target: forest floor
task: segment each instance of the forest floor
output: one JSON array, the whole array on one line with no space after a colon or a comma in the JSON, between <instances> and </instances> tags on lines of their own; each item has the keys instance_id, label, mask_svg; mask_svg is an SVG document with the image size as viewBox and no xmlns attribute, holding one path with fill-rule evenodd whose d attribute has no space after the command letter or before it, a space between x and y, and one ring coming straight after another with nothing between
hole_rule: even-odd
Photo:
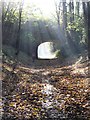
<instances>
[{"instance_id":1,"label":"forest floor","mask_svg":"<svg viewBox=\"0 0 90 120\"><path fill-rule=\"evenodd\" d=\"M82 61L82 63L79 59L78 61L70 65L65 64L62 67L58 65L59 66L35 67L28 67L22 64L17 66L17 67L13 73L12 72L12 65L13 61L8 60L10 59L5 59L3 63L2 78L2 104L3 108L2 113L2 120L45 120L90 120L90 97L89 80L88 67L90 63L87 61Z\"/></svg>"}]
</instances>

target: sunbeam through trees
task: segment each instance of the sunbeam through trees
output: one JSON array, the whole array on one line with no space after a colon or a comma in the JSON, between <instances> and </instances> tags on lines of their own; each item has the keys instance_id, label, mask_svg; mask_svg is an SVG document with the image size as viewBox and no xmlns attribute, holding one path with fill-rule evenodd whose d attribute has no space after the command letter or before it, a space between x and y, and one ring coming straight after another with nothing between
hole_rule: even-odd
<instances>
[{"instance_id":1,"label":"sunbeam through trees","mask_svg":"<svg viewBox=\"0 0 90 120\"><path fill-rule=\"evenodd\" d=\"M0 26L2 23L2 36L1 34L2 42L2 48L1 52L2 56L2 61L0 64L0 69L2 69L2 76L1 80L2 86L2 95L0 101L1 120L63 120L90 120L90 93L90 77L89 73L90 57L90 50L89 46L90 40L90 4L89 0L83 1L85 0L43 0L14 0L16 1L9 0L5 0L0 3L2 10L2 20L0 20Z\"/></svg>"}]
</instances>

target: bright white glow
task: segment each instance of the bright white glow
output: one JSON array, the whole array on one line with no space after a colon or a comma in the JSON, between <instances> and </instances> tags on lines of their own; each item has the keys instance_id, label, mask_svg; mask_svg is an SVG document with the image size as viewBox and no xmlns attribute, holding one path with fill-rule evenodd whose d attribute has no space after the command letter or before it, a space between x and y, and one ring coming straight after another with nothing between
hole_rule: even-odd
<instances>
[{"instance_id":1,"label":"bright white glow","mask_svg":"<svg viewBox=\"0 0 90 120\"><path fill-rule=\"evenodd\" d=\"M38 58L43 59L52 59L57 58L56 55L56 53L54 52L52 52L52 44L51 46L52 42L45 42L41 44L38 46Z\"/></svg>"},{"instance_id":2,"label":"bright white glow","mask_svg":"<svg viewBox=\"0 0 90 120\"><path fill-rule=\"evenodd\" d=\"M55 9L54 0L25 0L26 5L28 3L30 3L32 5L36 5L37 8L40 8L41 12L46 16L49 15L55 11Z\"/></svg>"},{"instance_id":3,"label":"bright white glow","mask_svg":"<svg viewBox=\"0 0 90 120\"><path fill-rule=\"evenodd\" d=\"M21 1L25 4L23 5L29 5L30 6L35 5L38 9L39 7L44 16L48 16L49 18L49 15L55 11L55 7L54 0L3 0L5 2L21 2Z\"/></svg>"},{"instance_id":4,"label":"bright white glow","mask_svg":"<svg viewBox=\"0 0 90 120\"><path fill-rule=\"evenodd\" d=\"M56 3L60 2L60 1L60 0L3 0L5 2L23 2L25 6L26 5L30 5L29 6L35 5L37 8L41 8L40 9L43 14L43 16L50 18L52 14L55 14L55 2L56 1ZM86 2L90 1L90 0L74 0L74 2L80 2L81 1ZM65 2L65 0L61 0L61 1L62 2ZM70 2L70 0L67 0L67 2Z\"/></svg>"}]
</instances>

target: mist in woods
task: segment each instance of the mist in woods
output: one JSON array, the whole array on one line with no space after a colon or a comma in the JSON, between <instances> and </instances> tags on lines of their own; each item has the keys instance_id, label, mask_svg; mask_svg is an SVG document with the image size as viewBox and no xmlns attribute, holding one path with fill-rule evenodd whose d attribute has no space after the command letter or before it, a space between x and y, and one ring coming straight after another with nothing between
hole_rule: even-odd
<instances>
[{"instance_id":1,"label":"mist in woods","mask_svg":"<svg viewBox=\"0 0 90 120\"><path fill-rule=\"evenodd\" d=\"M2 116L2 120L9 120L7 119L18 120L18 119L22 120L26 119L31 120L42 120L46 119L47 120L52 119L59 120L63 119L68 120L78 120L80 119L85 120L89 120L90 116L89 112L89 70L88 70L90 55L89 49L90 29L89 21L90 17L90 2L85 1L71 0L48 0L44 1L38 0L25 0L17 1L13 2L9 0L9 1L0 2L2 6L2 75L2 88L3 92L2 93L3 107Z\"/></svg>"},{"instance_id":2,"label":"mist in woods","mask_svg":"<svg viewBox=\"0 0 90 120\"><path fill-rule=\"evenodd\" d=\"M9 46L15 49L16 52L18 48L18 52L21 51L30 56L31 58L33 55L36 56L36 53L38 45L44 42L53 42L58 44L57 49L60 49L61 53L61 56L65 55L65 57L67 56L76 55L81 53L86 50L87 50L88 42L87 32L88 32L87 28L88 28L87 24L88 20L87 15L88 13L89 3L81 2L67 2L54 1L55 6L54 7L54 12L48 10L48 12L50 12L48 16L44 15L44 14L41 9L34 5L36 3L32 4L25 4L23 0L21 3L13 2L15 3L9 2L3 2L2 5L2 13L3 11L2 18L2 24L3 30L2 28L3 34L3 47L7 47ZM6 50L4 49L5 52L9 52Z\"/></svg>"}]
</instances>

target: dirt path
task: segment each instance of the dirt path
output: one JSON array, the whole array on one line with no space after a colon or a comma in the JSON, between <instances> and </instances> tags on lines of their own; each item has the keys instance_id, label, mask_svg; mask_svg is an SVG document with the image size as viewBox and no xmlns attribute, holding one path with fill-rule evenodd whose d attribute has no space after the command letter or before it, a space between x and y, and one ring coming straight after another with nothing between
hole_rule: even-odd
<instances>
[{"instance_id":1,"label":"dirt path","mask_svg":"<svg viewBox=\"0 0 90 120\"><path fill-rule=\"evenodd\" d=\"M19 120L17 119L24 120L26 119L35 120L53 119L58 120L64 119L73 120L89 120L90 116L89 112L90 108L89 105L90 101L89 94L89 77L87 73L87 65L83 64L82 66L79 64L73 64L72 66L56 67L57 68L51 67L43 68L32 68L24 66L21 66L17 68L14 75L13 76L11 75L9 70L10 66L6 65L4 65L4 78L2 84L3 82L3 108L4 112L3 119L10 119L15 120L13 119Z\"/></svg>"}]
</instances>

